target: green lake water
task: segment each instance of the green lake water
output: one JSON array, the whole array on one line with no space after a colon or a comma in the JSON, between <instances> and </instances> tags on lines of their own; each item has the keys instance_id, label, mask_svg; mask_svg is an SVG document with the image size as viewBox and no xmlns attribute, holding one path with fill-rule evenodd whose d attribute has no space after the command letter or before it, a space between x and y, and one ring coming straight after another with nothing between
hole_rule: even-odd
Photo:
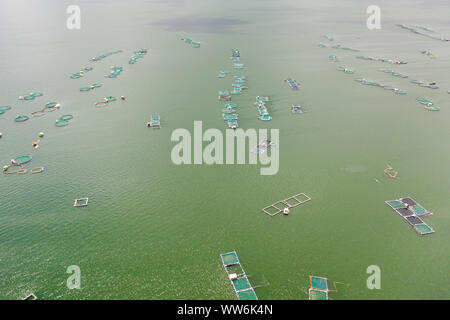
<instances>
[{"instance_id":1,"label":"green lake water","mask_svg":"<svg viewBox=\"0 0 450 320\"><path fill-rule=\"evenodd\" d=\"M380 1L382 30L369 31L366 26L368 4L363 1L262 1L75 1L81 7L81 30L66 29L66 9L73 1L39 0L3 0L0 6L0 104L13 106L0 117L0 162L3 166L22 154L34 157L26 169L44 165L46 171L40 174L0 175L0 299L20 299L32 291L41 299L236 299L218 255L235 249L260 299L308 299L309 275L322 276L341 283L330 299L449 299L450 153L447 142L450 135L450 43L430 39L398 28L395 23L430 26L440 35L450 37L450 6L443 1ZM275 176L260 176L259 165L174 165L170 159L172 131L178 128L193 130L194 120L202 120L204 128L226 129L220 113L224 103L217 101L218 90L230 89L233 75L245 74L249 89L231 100L239 105L239 125L243 128L279 128L280 170ZM383 202L409 195L435 214L423 219L437 232L421 237ZM291 211L289 216L268 217L261 210L264 206L302 191L313 200ZM48 101L59 101L61 109L19 124L14 121L15 116L38 110ZM271 122L259 122L253 102L257 95L270 97ZM409 91L405 96L355 82L356 77L382 82ZM381 267L381 290L368 290L366 284L368 265ZM77 264L81 270L81 290L68 290L66 268ZM232 47L240 49L246 69L234 73L230 59ZM409 61L405 66L355 59L361 55ZM429 113L416 100L417 96L432 99L442 111ZM153 130L144 126L153 113L162 116L162 130ZM107 96L127 96L103 108L93 108L93 103ZM411 79L438 81L439 90L423 88L409 83ZM147 47L150 53L133 65L127 63L134 50ZM399 171L399 180L392 180L382 174L386 161ZM124 71L115 79L104 78L111 65L124 66ZM54 123L62 113L75 116L66 127L56 127ZM119 49L124 51L98 62L88 62L91 57ZM408 79L397 78L378 71L385 67L409 75ZM293 92L282 80L290 76L299 82L302 89ZM32 101L19 101L16 97L35 91L45 94ZM302 104L308 112L299 116L290 113L290 104ZM95 68L80 79L68 78L86 65ZM73 200L89 196L89 207L73 208ZM202 43L196 50L179 39L186 36ZM355 70L354 76L335 71L340 64ZM79 88L102 82L102 88L80 93ZM358 53L329 48L335 44L362 50ZM35 151L31 144L42 130L46 134ZM421 49L433 52L437 60L420 54ZM219 70L231 71L225 79L217 79ZM335 53L341 62L333 63L327 57ZM323 37L326 33L336 38L332 43Z\"/></svg>"}]
</instances>

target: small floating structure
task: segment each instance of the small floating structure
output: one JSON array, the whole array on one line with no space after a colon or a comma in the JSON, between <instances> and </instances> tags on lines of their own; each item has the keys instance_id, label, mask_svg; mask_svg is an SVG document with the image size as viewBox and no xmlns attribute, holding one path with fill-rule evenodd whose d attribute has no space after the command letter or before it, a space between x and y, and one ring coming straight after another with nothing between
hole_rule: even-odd
<instances>
[{"instance_id":1,"label":"small floating structure","mask_svg":"<svg viewBox=\"0 0 450 320\"><path fill-rule=\"evenodd\" d=\"M252 152L260 155L266 152L270 147L274 146L274 142L273 144L270 140L261 140L259 144L253 148Z\"/></svg>"},{"instance_id":2,"label":"small floating structure","mask_svg":"<svg viewBox=\"0 0 450 320\"><path fill-rule=\"evenodd\" d=\"M220 71L218 75L218 78L225 78L228 73L227 71L221 70Z\"/></svg>"},{"instance_id":3,"label":"small floating structure","mask_svg":"<svg viewBox=\"0 0 450 320\"><path fill-rule=\"evenodd\" d=\"M185 42L186 44L190 44L191 46L195 48L199 48L200 47L200 43L192 40L193 39L187 38L182 38L181 40Z\"/></svg>"},{"instance_id":4,"label":"small floating structure","mask_svg":"<svg viewBox=\"0 0 450 320\"><path fill-rule=\"evenodd\" d=\"M94 103L94 106L97 107L102 107L108 105L109 102L113 102L117 100L115 97L109 96L110 97L106 97L102 100L104 101L101 101Z\"/></svg>"},{"instance_id":5,"label":"small floating structure","mask_svg":"<svg viewBox=\"0 0 450 320\"><path fill-rule=\"evenodd\" d=\"M293 104L292 106L291 104L291 112L294 114L303 114L304 112L302 106L301 106L297 104Z\"/></svg>"},{"instance_id":6,"label":"small floating structure","mask_svg":"<svg viewBox=\"0 0 450 320\"><path fill-rule=\"evenodd\" d=\"M393 76L403 78L408 78L408 76L394 71L390 69L380 69L381 72L387 73L392 75Z\"/></svg>"},{"instance_id":7,"label":"small floating structure","mask_svg":"<svg viewBox=\"0 0 450 320\"><path fill-rule=\"evenodd\" d=\"M218 92L220 93L219 94L218 99L222 101L229 101L231 100L231 96L228 90L222 90Z\"/></svg>"},{"instance_id":8,"label":"small floating structure","mask_svg":"<svg viewBox=\"0 0 450 320\"><path fill-rule=\"evenodd\" d=\"M354 80L364 85L374 86L377 87L384 88L385 90L389 90L395 92L393 93L403 95L407 94L407 91L396 88L392 86L386 85L380 83L367 80L363 78L358 78Z\"/></svg>"},{"instance_id":9,"label":"small floating structure","mask_svg":"<svg viewBox=\"0 0 450 320\"><path fill-rule=\"evenodd\" d=\"M69 123L69 121L65 120L56 120L55 125L55 126L60 127L67 126Z\"/></svg>"},{"instance_id":10,"label":"small floating structure","mask_svg":"<svg viewBox=\"0 0 450 320\"><path fill-rule=\"evenodd\" d=\"M309 296L309 300L328 300L328 285L327 278L314 276L309 276L310 280Z\"/></svg>"},{"instance_id":11,"label":"small floating structure","mask_svg":"<svg viewBox=\"0 0 450 320\"><path fill-rule=\"evenodd\" d=\"M429 51L427 50L423 50L425 51L420 51L420 53L421 53L428 56L429 57L433 59L436 59L436 56Z\"/></svg>"},{"instance_id":12,"label":"small floating structure","mask_svg":"<svg viewBox=\"0 0 450 320\"><path fill-rule=\"evenodd\" d=\"M429 111L439 111L440 109L439 107L435 106L434 107L434 102L431 100L420 97L420 98L415 99L420 103L423 104L425 109Z\"/></svg>"},{"instance_id":13,"label":"small floating structure","mask_svg":"<svg viewBox=\"0 0 450 320\"><path fill-rule=\"evenodd\" d=\"M324 35L324 37L330 41L334 41L334 38L333 37L328 35Z\"/></svg>"},{"instance_id":14,"label":"small floating structure","mask_svg":"<svg viewBox=\"0 0 450 320\"><path fill-rule=\"evenodd\" d=\"M334 62L338 62L339 61L336 55L333 54L329 56L329 59Z\"/></svg>"},{"instance_id":15,"label":"small floating structure","mask_svg":"<svg viewBox=\"0 0 450 320\"><path fill-rule=\"evenodd\" d=\"M30 171L31 174L41 173L46 169L42 166L38 166L40 167L32 168Z\"/></svg>"},{"instance_id":16,"label":"small floating structure","mask_svg":"<svg viewBox=\"0 0 450 320\"><path fill-rule=\"evenodd\" d=\"M123 70L123 67L121 67L111 66L111 70L112 69L109 75L105 75L105 77L110 78L115 78L120 75Z\"/></svg>"},{"instance_id":17,"label":"small floating structure","mask_svg":"<svg viewBox=\"0 0 450 320\"><path fill-rule=\"evenodd\" d=\"M89 199L87 198L78 198L80 199L75 199L74 203L74 207L83 207L88 206L88 203Z\"/></svg>"},{"instance_id":18,"label":"small floating structure","mask_svg":"<svg viewBox=\"0 0 450 320\"><path fill-rule=\"evenodd\" d=\"M23 96L19 96L19 100L24 100L28 101L36 99L35 98L43 96L43 93L39 92L34 92L36 93L31 93L28 95Z\"/></svg>"},{"instance_id":19,"label":"small floating structure","mask_svg":"<svg viewBox=\"0 0 450 320\"><path fill-rule=\"evenodd\" d=\"M429 38L441 41L446 41L446 42L450 41L450 39L433 35L428 34L418 30L416 28L426 31L430 32L434 32L430 29L425 27L415 26L415 28L400 24L398 24L396 25L403 29L404 29L416 34L428 37Z\"/></svg>"},{"instance_id":20,"label":"small floating structure","mask_svg":"<svg viewBox=\"0 0 450 320\"><path fill-rule=\"evenodd\" d=\"M122 50L116 50L118 51L114 51L103 54L97 57L95 57L89 60L92 62L99 61L112 55L114 55L122 52Z\"/></svg>"},{"instance_id":21,"label":"small floating structure","mask_svg":"<svg viewBox=\"0 0 450 320\"><path fill-rule=\"evenodd\" d=\"M233 113L234 114L223 114L223 118L225 121L232 120L238 120L238 115Z\"/></svg>"},{"instance_id":22,"label":"small floating structure","mask_svg":"<svg viewBox=\"0 0 450 320\"><path fill-rule=\"evenodd\" d=\"M67 114L65 115L60 116L60 120L68 121L69 120L73 119L73 115Z\"/></svg>"},{"instance_id":23,"label":"small floating structure","mask_svg":"<svg viewBox=\"0 0 450 320\"><path fill-rule=\"evenodd\" d=\"M237 129L239 127L237 119L236 120L232 119L233 120L227 120L227 124L228 128L233 129Z\"/></svg>"},{"instance_id":24,"label":"small floating structure","mask_svg":"<svg viewBox=\"0 0 450 320\"><path fill-rule=\"evenodd\" d=\"M387 63L400 65L407 64L407 62L403 60L395 60L383 58L379 58L360 56L358 56L355 58L364 60L377 61Z\"/></svg>"},{"instance_id":25,"label":"small floating structure","mask_svg":"<svg viewBox=\"0 0 450 320\"><path fill-rule=\"evenodd\" d=\"M17 115L15 119L13 120L16 122L23 122L28 120L30 118L26 115Z\"/></svg>"},{"instance_id":26,"label":"small floating structure","mask_svg":"<svg viewBox=\"0 0 450 320\"><path fill-rule=\"evenodd\" d=\"M152 127L154 129L160 129L161 127L160 120L160 116L158 115L152 115L151 117L151 121L147 122L147 127Z\"/></svg>"},{"instance_id":27,"label":"small floating structure","mask_svg":"<svg viewBox=\"0 0 450 320\"><path fill-rule=\"evenodd\" d=\"M4 114L5 112L11 109L11 106L7 105L5 106L0 106L0 115Z\"/></svg>"},{"instance_id":28,"label":"small floating structure","mask_svg":"<svg viewBox=\"0 0 450 320\"><path fill-rule=\"evenodd\" d=\"M387 167L383 170L385 171L383 171L385 175L386 175L390 178L395 179L398 177L398 171L395 171L387 162L386 165Z\"/></svg>"},{"instance_id":29,"label":"small floating structure","mask_svg":"<svg viewBox=\"0 0 450 320\"><path fill-rule=\"evenodd\" d=\"M433 89L438 89L437 83L436 81L426 82L419 80L411 80L411 83L419 85L421 87Z\"/></svg>"},{"instance_id":30,"label":"small floating structure","mask_svg":"<svg viewBox=\"0 0 450 320\"><path fill-rule=\"evenodd\" d=\"M24 298L21 300L37 300L37 298L35 294L33 293L31 293Z\"/></svg>"},{"instance_id":31,"label":"small floating structure","mask_svg":"<svg viewBox=\"0 0 450 320\"><path fill-rule=\"evenodd\" d=\"M359 52L360 50L350 48L346 47L342 47L342 46L338 44L339 45L332 46L333 49L341 49L346 51Z\"/></svg>"},{"instance_id":32,"label":"small floating structure","mask_svg":"<svg viewBox=\"0 0 450 320\"><path fill-rule=\"evenodd\" d=\"M232 251L224 254L220 254L221 261L224 268L232 285L238 300L258 300L257 296L254 289L250 283L247 275L242 267L238 257L236 251Z\"/></svg>"},{"instance_id":33,"label":"small floating structure","mask_svg":"<svg viewBox=\"0 0 450 320\"><path fill-rule=\"evenodd\" d=\"M278 201L273 204L270 205L263 208L262 211L270 216L274 216L284 211L286 207L287 208L290 209L298 206L307 202L311 200L311 198L307 195L303 193L299 193L299 194L294 195L283 200Z\"/></svg>"},{"instance_id":34,"label":"small floating structure","mask_svg":"<svg viewBox=\"0 0 450 320\"><path fill-rule=\"evenodd\" d=\"M146 49L139 49L134 51L134 55L130 57L129 64L134 64L138 61L136 60L143 58L148 52L148 50Z\"/></svg>"},{"instance_id":35,"label":"small floating structure","mask_svg":"<svg viewBox=\"0 0 450 320\"><path fill-rule=\"evenodd\" d=\"M350 74L354 74L354 71L343 66L340 66L336 69L339 71L343 71L345 73Z\"/></svg>"},{"instance_id":36,"label":"small floating structure","mask_svg":"<svg viewBox=\"0 0 450 320\"><path fill-rule=\"evenodd\" d=\"M405 197L394 200L384 201L390 207L401 217L420 235L424 235L434 233L434 230L421 219L421 217L426 216L432 215L432 213L427 210L416 201L410 197Z\"/></svg>"},{"instance_id":37,"label":"small floating structure","mask_svg":"<svg viewBox=\"0 0 450 320\"><path fill-rule=\"evenodd\" d=\"M290 78L287 78L283 80L288 84L291 89L295 90L299 90L299 86L296 81L296 80Z\"/></svg>"},{"instance_id":38,"label":"small floating structure","mask_svg":"<svg viewBox=\"0 0 450 320\"><path fill-rule=\"evenodd\" d=\"M32 159L32 157L28 155L23 155L11 160L11 163L19 165L23 165L30 162Z\"/></svg>"}]
</instances>

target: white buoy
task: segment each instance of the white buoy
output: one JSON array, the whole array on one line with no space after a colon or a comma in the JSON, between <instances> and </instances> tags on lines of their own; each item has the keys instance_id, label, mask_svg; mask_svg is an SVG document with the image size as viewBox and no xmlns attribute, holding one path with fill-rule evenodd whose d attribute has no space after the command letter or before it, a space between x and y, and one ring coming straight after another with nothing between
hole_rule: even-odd
<instances>
[{"instance_id":1,"label":"white buoy","mask_svg":"<svg viewBox=\"0 0 450 320\"><path fill-rule=\"evenodd\" d=\"M24 97L23 96L19 96L18 99L20 100L24 100Z\"/></svg>"},{"instance_id":2,"label":"white buoy","mask_svg":"<svg viewBox=\"0 0 450 320\"><path fill-rule=\"evenodd\" d=\"M288 209L287 207L283 209L283 213L286 215L288 215L290 212L289 207Z\"/></svg>"},{"instance_id":3,"label":"white buoy","mask_svg":"<svg viewBox=\"0 0 450 320\"><path fill-rule=\"evenodd\" d=\"M39 137L42 137L40 138L44 137L44 133L42 132L40 132L39 135Z\"/></svg>"},{"instance_id":4,"label":"white buoy","mask_svg":"<svg viewBox=\"0 0 450 320\"><path fill-rule=\"evenodd\" d=\"M2 133L0 133L0 138L2 138Z\"/></svg>"},{"instance_id":5,"label":"white buoy","mask_svg":"<svg viewBox=\"0 0 450 320\"><path fill-rule=\"evenodd\" d=\"M124 100L127 98L125 96L121 96L121 99Z\"/></svg>"}]
</instances>

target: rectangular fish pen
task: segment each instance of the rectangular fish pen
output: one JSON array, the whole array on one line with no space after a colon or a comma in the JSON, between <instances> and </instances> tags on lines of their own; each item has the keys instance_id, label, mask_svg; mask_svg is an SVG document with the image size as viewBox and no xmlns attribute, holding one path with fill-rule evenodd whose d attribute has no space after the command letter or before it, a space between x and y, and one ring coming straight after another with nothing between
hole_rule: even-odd
<instances>
[{"instance_id":1,"label":"rectangular fish pen","mask_svg":"<svg viewBox=\"0 0 450 320\"><path fill-rule=\"evenodd\" d=\"M251 285L246 274L241 265L238 257L236 252L232 251L224 254L220 254L221 261L224 268L232 285L236 295L239 300L258 300L254 289Z\"/></svg>"},{"instance_id":2,"label":"rectangular fish pen","mask_svg":"<svg viewBox=\"0 0 450 320\"><path fill-rule=\"evenodd\" d=\"M284 209L288 208L288 209L296 207L307 202L311 200L311 198L307 195L303 193L299 193L299 194L294 195L283 200L278 201L270 205L263 208L262 211L270 216L274 216L284 211Z\"/></svg>"},{"instance_id":3,"label":"rectangular fish pen","mask_svg":"<svg viewBox=\"0 0 450 320\"><path fill-rule=\"evenodd\" d=\"M310 276L309 301L310 300L328 300L328 290L329 292L327 278L314 276Z\"/></svg>"},{"instance_id":4,"label":"rectangular fish pen","mask_svg":"<svg viewBox=\"0 0 450 320\"><path fill-rule=\"evenodd\" d=\"M426 216L432 215L432 213L427 210L411 197L405 197L394 200L384 201L390 207L418 233L418 234L423 235L434 233L433 229L423 221L421 217Z\"/></svg>"}]
</instances>

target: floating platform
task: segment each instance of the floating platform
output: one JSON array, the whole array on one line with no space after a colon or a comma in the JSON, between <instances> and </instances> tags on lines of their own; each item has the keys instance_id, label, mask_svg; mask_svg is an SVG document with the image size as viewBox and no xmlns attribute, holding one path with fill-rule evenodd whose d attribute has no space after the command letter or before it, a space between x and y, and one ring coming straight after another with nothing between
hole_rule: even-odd
<instances>
[{"instance_id":1,"label":"floating platform","mask_svg":"<svg viewBox=\"0 0 450 320\"><path fill-rule=\"evenodd\" d=\"M314 276L310 276L309 300L328 300L328 293L329 291L327 278Z\"/></svg>"},{"instance_id":2,"label":"floating platform","mask_svg":"<svg viewBox=\"0 0 450 320\"><path fill-rule=\"evenodd\" d=\"M412 198L410 197L405 197L400 199L385 201L386 204L390 207L412 227L418 234L423 235L434 233L434 230L423 221L420 217L432 215L432 213L427 210Z\"/></svg>"},{"instance_id":3,"label":"floating platform","mask_svg":"<svg viewBox=\"0 0 450 320\"><path fill-rule=\"evenodd\" d=\"M74 203L74 207L83 207L88 206L88 203L89 199L87 198L78 198L80 199L75 199Z\"/></svg>"},{"instance_id":4,"label":"floating platform","mask_svg":"<svg viewBox=\"0 0 450 320\"><path fill-rule=\"evenodd\" d=\"M220 254L221 261L224 268L232 285L236 295L239 300L258 300L258 299L253 287L252 287L246 274L242 267L236 252L234 251L228 253Z\"/></svg>"},{"instance_id":5,"label":"floating platform","mask_svg":"<svg viewBox=\"0 0 450 320\"><path fill-rule=\"evenodd\" d=\"M278 201L273 204L270 205L263 208L262 211L270 216L274 216L282 212L286 208L293 208L305 203L311 200L311 198L307 195L303 193L300 193L293 196L287 198L283 200Z\"/></svg>"}]
</instances>

